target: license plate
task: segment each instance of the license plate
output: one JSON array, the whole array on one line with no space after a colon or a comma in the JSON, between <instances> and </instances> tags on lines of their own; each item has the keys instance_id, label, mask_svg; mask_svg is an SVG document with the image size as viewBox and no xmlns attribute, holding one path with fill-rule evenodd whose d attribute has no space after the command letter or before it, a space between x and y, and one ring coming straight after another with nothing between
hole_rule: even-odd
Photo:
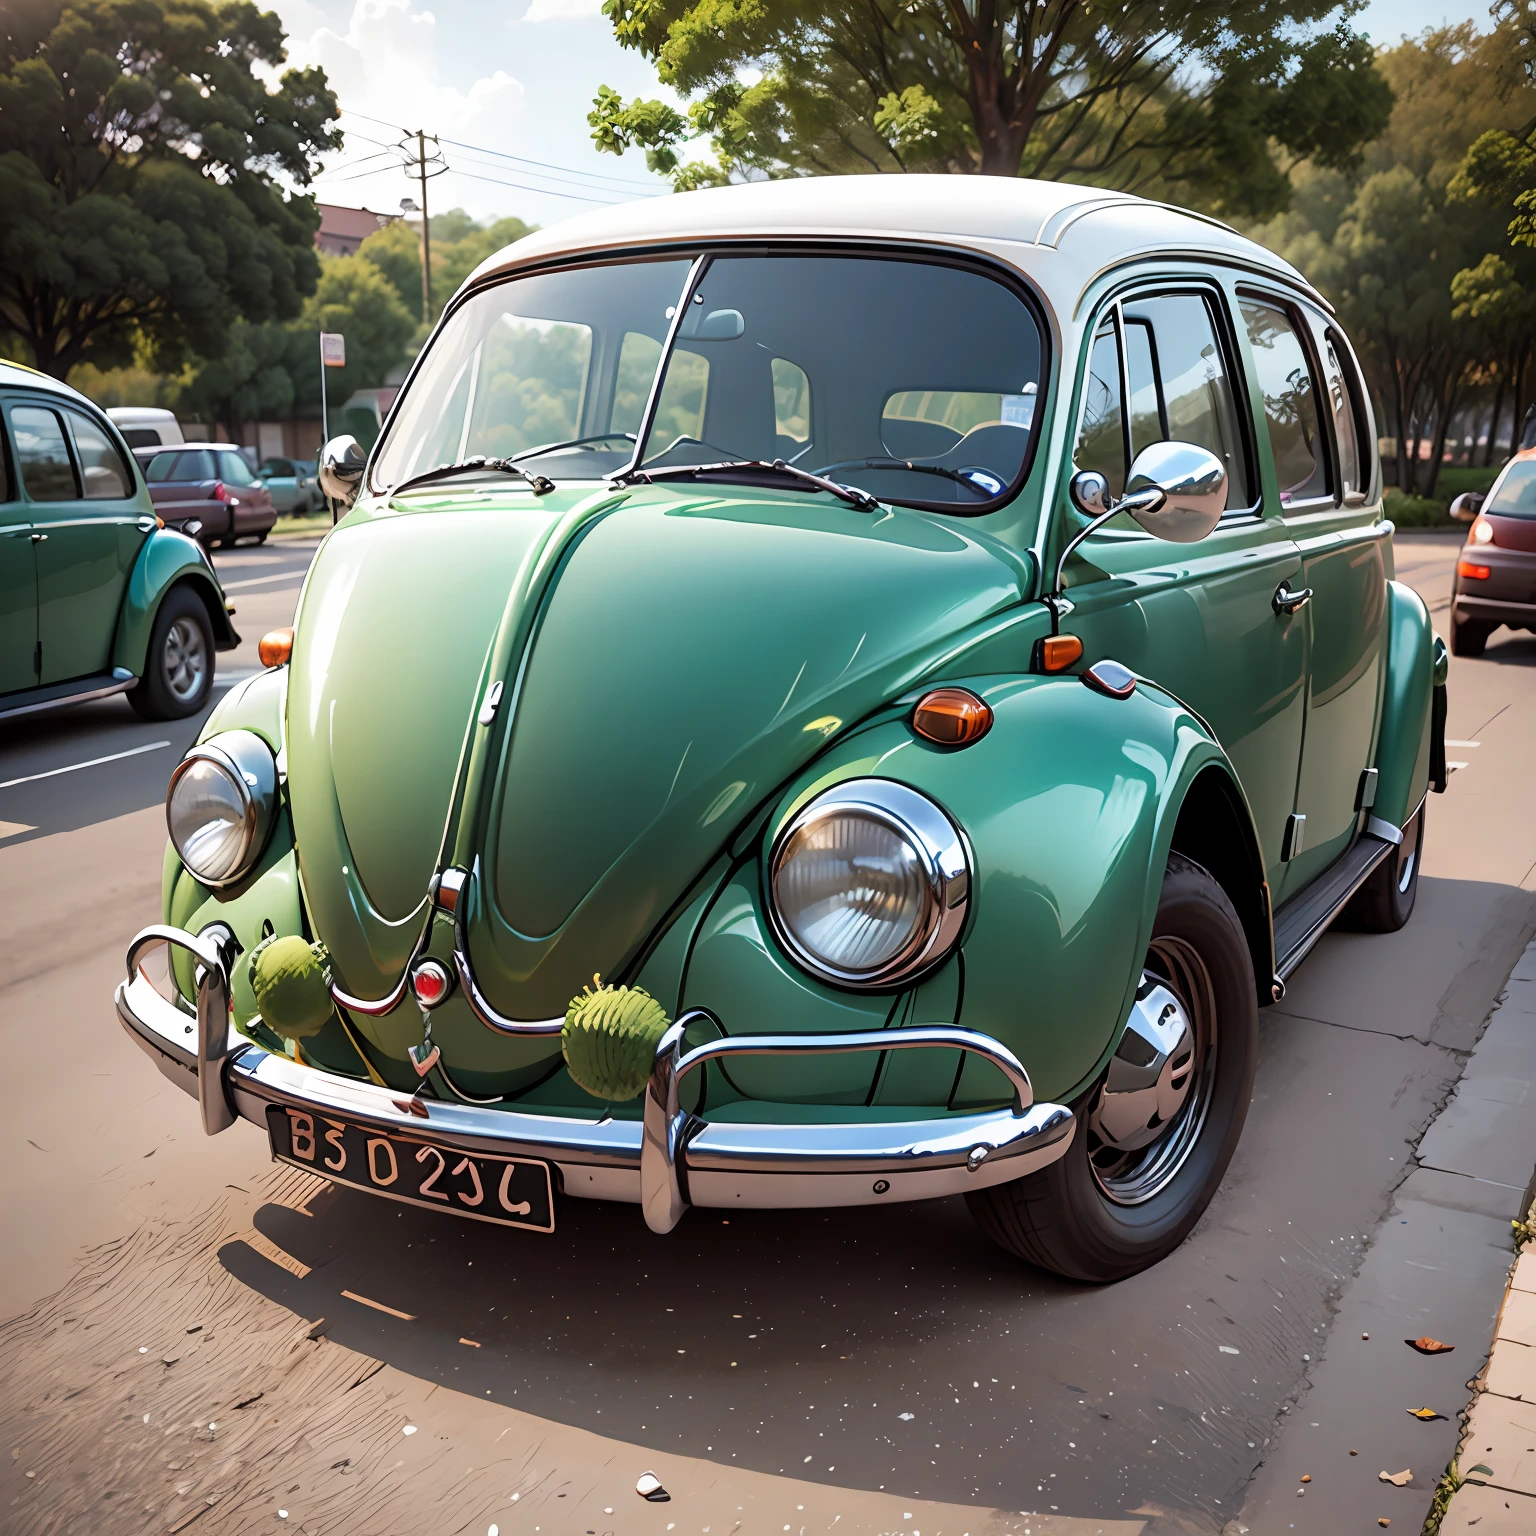
<instances>
[{"instance_id":1,"label":"license plate","mask_svg":"<svg viewBox=\"0 0 1536 1536\"><path fill-rule=\"evenodd\" d=\"M386 1133L315 1112L272 1104L266 1111L272 1154L278 1160L312 1171L330 1180L426 1208L449 1211L470 1218L547 1233L555 1230L550 1165L537 1160L461 1152L408 1136Z\"/></svg>"}]
</instances>

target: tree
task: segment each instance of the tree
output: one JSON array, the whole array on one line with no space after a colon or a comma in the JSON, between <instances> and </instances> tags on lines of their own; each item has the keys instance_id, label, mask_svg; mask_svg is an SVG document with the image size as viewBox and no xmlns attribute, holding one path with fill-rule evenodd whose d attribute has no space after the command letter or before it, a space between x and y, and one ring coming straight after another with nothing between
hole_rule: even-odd
<instances>
[{"instance_id":1,"label":"tree","mask_svg":"<svg viewBox=\"0 0 1536 1536\"><path fill-rule=\"evenodd\" d=\"M6 0L0 47L0 331L24 343L38 367L61 378L86 357L103 366L129 359L139 347L160 367L176 367L189 354L218 357L237 322L295 317L319 275L312 241L319 215L311 198L282 190L279 177L303 188L316 168L315 155L340 146L336 102L320 70L286 70L274 87L265 82L285 58L279 18L241 0Z\"/></svg>"},{"instance_id":2,"label":"tree","mask_svg":"<svg viewBox=\"0 0 1536 1536\"><path fill-rule=\"evenodd\" d=\"M435 320L453 294L479 263L505 246L531 233L534 227L515 217L507 217L482 226L461 208L431 218L432 288ZM398 220L366 238L357 252L358 258L370 263L383 274L413 313L420 313L421 271L419 227Z\"/></svg>"},{"instance_id":3,"label":"tree","mask_svg":"<svg viewBox=\"0 0 1536 1536\"><path fill-rule=\"evenodd\" d=\"M1386 121L1391 94L1373 66L1370 45L1341 22L1318 33L1317 24L1342 9L1331 0L1128 0L1112 7L1083 0L704 0L604 0L618 39L653 62L662 81L691 101L686 116L660 101L631 101L603 86L589 118L599 147L617 153L636 145L681 188L736 176L896 170L945 170L1083 180L1126 188L1175 187L1194 200L1252 214L1272 213L1286 206L1289 164L1300 158L1345 167ZM714 142L715 166L682 163L684 142L705 136Z\"/></svg>"},{"instance_id":4,"label":"tree","mask_svg":"<svg viewBox=\"0 0 1536 1536\"><path fill-rule=\"evenodd\" d=\"M377 267L353 257L323 257L320 281L297 323L235 324L227 348L198 368L182 394L181 407L190 417L224 424L233 433L246 421L289 417L296 414L319 415L320 387L319 332L339 332L346 338L346 367L325 369L326 400L333 410L357 389L379 387L403 358L416 325L415 318Z\"/></svg>"}]
</instances>

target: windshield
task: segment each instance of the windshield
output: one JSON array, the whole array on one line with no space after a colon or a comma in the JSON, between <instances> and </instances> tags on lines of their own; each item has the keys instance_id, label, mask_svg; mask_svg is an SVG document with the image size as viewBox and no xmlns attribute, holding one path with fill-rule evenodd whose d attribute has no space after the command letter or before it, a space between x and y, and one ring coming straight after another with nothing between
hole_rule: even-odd
<instances>
[{"instance_id":1,"label":"windshield","mask_svg":"<svg viewBox=\"0 0 1536 1536\"><path fill-rule=\"evenodd\" d=\"M1483 512L1515 517L1536 518L1536 461L1522 460L1510 464L1497 487L1481 507Z\"/></svg>"},{"instance_id":2,"label":"windshield","mask_svg":"<svg viewBox=\"0 0 1536 1536\"><path fill-rule=\"evenodd\" d=\"M370 477L380 491L431 469L483 456L516 458L521 468L555 478L597 479L636 466L646 471L775 458L865 489L886 500L963 512L989 509L1012 492L1021 476L1035 419L1042 350L1039 328L1024 301L1005 284L965 268L906 258L786 255L714 257L696 278L682 322L672 325L695 263L684 259L620 263L516 278L471 297L450 317L394 413ZM646 411L654 392L656 409L646 432Z\"/></svg>"}]
</instances>

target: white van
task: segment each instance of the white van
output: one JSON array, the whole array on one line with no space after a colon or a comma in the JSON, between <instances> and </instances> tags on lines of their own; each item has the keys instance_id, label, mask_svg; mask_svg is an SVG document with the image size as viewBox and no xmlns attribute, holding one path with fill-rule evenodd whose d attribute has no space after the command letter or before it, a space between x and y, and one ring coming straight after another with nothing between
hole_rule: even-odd
<instances>
[{"instance_id":1,"label":"white van","mask_svg":"<svg viewBox=\"0 0 1536 1536\"><path fill-rule=\"evenodd\" d=\"M183 432L173 412L167 409L142 407L112 407L106 413L118 428L130 448L178 445L185 441Z\"/></svg>"}]
</instances>

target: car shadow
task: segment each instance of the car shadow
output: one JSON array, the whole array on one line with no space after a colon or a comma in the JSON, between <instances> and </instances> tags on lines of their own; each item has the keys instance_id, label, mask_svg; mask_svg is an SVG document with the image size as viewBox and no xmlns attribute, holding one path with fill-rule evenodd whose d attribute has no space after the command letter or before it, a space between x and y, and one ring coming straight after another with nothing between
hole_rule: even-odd
<instances>
[{"instance_id":1,"label":"car shadow","mask_svg":"<svg viewBox=\"0 0 1536 1536\"><path fill-rule=\"evenodd\" d=\"M1536 636L1524 631L1501 629L1491 636L1484 654L1484 659L1507 665L1536 666Z\"/></svg>"}]
</instances>

